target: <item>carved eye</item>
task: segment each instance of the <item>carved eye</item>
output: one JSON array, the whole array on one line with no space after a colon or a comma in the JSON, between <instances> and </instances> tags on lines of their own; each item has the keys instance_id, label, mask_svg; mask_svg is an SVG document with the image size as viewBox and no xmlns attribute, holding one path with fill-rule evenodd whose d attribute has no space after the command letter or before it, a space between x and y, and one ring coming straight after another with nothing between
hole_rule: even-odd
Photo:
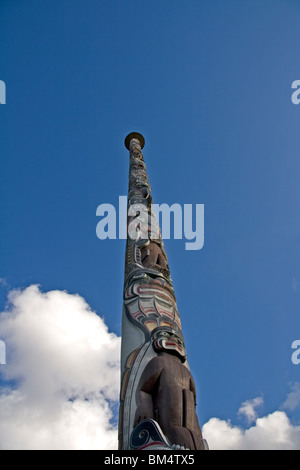
<instances>
[{"instance_id":1,"label":"carved eye","mask_svg":"<svg viewBox=\"0 0 300 470\"><path fill-rule=\"evenodd\" d=\"M168 332L164 331L163 332L162 330L161 335L166 337L170 337L170 334Z\"/></svg>"}]
</instances>

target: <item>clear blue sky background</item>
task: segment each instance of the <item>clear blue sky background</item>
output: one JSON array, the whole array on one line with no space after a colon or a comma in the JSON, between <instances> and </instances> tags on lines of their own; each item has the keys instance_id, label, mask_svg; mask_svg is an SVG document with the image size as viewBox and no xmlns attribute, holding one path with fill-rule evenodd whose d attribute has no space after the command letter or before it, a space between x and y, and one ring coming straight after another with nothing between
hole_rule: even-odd
<instances>
[{"instance_id":1,"label":"clear blue sky background","mask_svg":"<svg viewBox=\"0 0 300 470\"><path fill-rule=\"evenodd\" d=\"M125 240L100 241L96 236L96 207L103 202L117 205L119 195L126 195L128 182L128 154L123 144L126 134L135 129L146 137L144 155L156 203L205 204L205 247L199 251L185 251L185 240L165 241L184 331L190 364L198 392L198 413L201 424L214 416L240 424L236 413L243 401L262 395L265 403L263 413L273 412L285 401L291 382L299 381L300 367L291 363L291 343L300 337L300 159L300 107L291 103L291 83L300 79L300 4L298 0L60 0L0 0L0 77L7 85L7 104L0 107L0 276L13 288L39 283L43 291L61 289L80 294L106 321L111 331L120 334ZM0 286L1 309L6 304L7 286ZM290 417L295 423L300 421L296 410Z\"/></svg>"}]
</instances>

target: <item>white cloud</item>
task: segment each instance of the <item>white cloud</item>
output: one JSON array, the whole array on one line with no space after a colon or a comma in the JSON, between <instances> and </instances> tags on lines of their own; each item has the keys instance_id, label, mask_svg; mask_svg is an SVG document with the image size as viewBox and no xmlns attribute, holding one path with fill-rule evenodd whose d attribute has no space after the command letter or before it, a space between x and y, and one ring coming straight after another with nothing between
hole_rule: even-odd
<instances>
[{"instance_id":1,"label":"white cloud","mask_svg":"<svg viewBox=\"0 0 300 470\"><path fill-rule=\"evenodd\" d=\"M256 420L257 416L257 412L256 408L260 407L263 403L263 399L262 397L258 397L251 400L245 401L241 406L238 412L239 415L244 415L246 418L249 424L253 423Z\"/></svg>"},{"instance_id":2,"label":"white cloud","mask_svg":"<svg viewBox=\"0 0 300 470\"><path fill-rule=\"evenodd\" d=\"M210 449L215 450L300 450L300 426L294 425L283 410L279 411L275 411L264 417L258 417L257 408L261 407L264 402L262 397L258 397L243 402L238 412L238 415L243 415L247 418L248 426L247 430L237 426L233 426L230 420L225 421L218 418L211 418L203 427L203 433L208 442ZM296 383L292 385L292 390L288 395L287 399L281 408L293 410L300 404L300 383Z\"/></svg>"},{"instance_id":3,"label":"white cloud","mask_svg":"<svg viewBox=\"0 0 300 470\"><path fill-rule=\"evenodd\" d=\"M22 291L14 291L9 294L10 307L0 315L0 330L7 347L7 365L1 367L2 377L7 380L17 381L17 386L13 388L0 389L0 449L117 449L117 428L110 423L113 415L111 404L118 402L119 386L119 368L120 338L109 332L103 320L92 311L82 297L61 291L41 292L38 286L31 286Z\"/></svg>"},{"instance_id":4,"label":"white cloud","mask_svg":"<svg viewBox=\"0 0 300 470\"><path fill-rule=\"evenodd\" d=\"M61 291L41 292L38 286L31 286L26 289L9 292L9 308L0 314L0 332L7 345L7 366L1 366L2 379L13 381L13 388L8 381L6 388L0 386L0 449L104 449L113 450L117 448L117 428L112 424L113 408L118 403L119 389L119 370L120 338L110 332L102 319L93 312L82 297ZM293 425L284 410L292 410L299 405L300 385L297 381L293 386L281 410L259 418L256 409L264 403L261 397L246 401L240 407L238 414L246 416L249 426L247 430L215 417L210 419L203 427L203 434L212 450L258 450L262 449L279 450L300 449L300 426Z\"/></svg>"},{"instance_id":5,"label":"white cloud","mask_svg":"<svg viewBox=\"0 0 300 470\"><path fill-rule=\"evenodd\" d=\"M253 426L245 430L239 427L232 425L230 421L226 421L215 418L210 419L203 427L203 435L207 440L211 450L300 450L300 426L293 426L285 412L281 411L276 411L262 418L257 418Z\"/></svg>"},{"instance_id":6,"label":"white cloud","mask_svg":"<svg viewBox=\"0 0 300 470\"><path fill-rule=\"evenodd\" d=\"M291 384L291 391L288 395L286 401L283 403L282 408L291 411L295 410L296 408L300 406L300 382L296 382Z\"/></svg>"}]
</instances>

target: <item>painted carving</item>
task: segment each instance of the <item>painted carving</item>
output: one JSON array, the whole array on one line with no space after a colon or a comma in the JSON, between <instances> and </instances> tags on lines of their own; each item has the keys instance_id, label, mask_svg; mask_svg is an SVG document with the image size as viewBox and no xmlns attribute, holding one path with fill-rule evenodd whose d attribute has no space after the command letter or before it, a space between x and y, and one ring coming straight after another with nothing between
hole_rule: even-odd
<instances>
[{"instance_id":1,"label":"painted carving","mask_svg":"<svg viewBox=\"0 0 300 470\"><path fill-rule=\"evenodd\" d=\"M126 249L122 329L122 344L121 365L122 373L120 403L119 442L119 449L170 449L179 448L203 450L205 447L195 410L196 404L195 385L188 366L182 328L166 254L158 223L151 209L152 200L151 189L142 153L144 139L140 134L132 133L124 141L130 153L129 186L128 195L128 233Z\"/></svg>"},{"instance_id":2,"label":"painted carving","mask_svg":"<svg viewBox=\"0 0 300 470\"><path fill-rule=\"evenodd\" d=\"M190 372L186 366L182 365L181 359L171 355L166 352L162 352L148 363L140 379L136 394L137 410L136 410L134 426L136 426L142 421L149 418L157 421L170 442L174 445L178 445L187 449L202 449L203 445L200 427L195 413L196 399L195 385Z\"/></svg>"}]
</instances>

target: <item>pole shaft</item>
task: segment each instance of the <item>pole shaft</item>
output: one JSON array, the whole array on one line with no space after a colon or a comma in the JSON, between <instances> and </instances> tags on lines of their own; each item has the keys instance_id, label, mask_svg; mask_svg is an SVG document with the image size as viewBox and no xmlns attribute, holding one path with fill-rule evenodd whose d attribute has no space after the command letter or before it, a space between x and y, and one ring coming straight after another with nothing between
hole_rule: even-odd
<instances>
[{"instance_id":1,"label":"pole shaft","mask_svg":"<svg viewBox=\"0 0 300 470\"><path fill-rule=\"evenodd\" d=\"M137 133L130 133L125 140L125 146L130 151L127 226L128 230L125 261L122 325L121 372L120 412L119 429L119 448L124 450L137 449L166 449L175 448L204 449L204 444L195 409L196 398L195 385L188 366L180 318L178 311L165 248L161 236L158 223L152 208L151 189L142 152L145 142L143 136Z\"/></svg>"}]
</instances>

